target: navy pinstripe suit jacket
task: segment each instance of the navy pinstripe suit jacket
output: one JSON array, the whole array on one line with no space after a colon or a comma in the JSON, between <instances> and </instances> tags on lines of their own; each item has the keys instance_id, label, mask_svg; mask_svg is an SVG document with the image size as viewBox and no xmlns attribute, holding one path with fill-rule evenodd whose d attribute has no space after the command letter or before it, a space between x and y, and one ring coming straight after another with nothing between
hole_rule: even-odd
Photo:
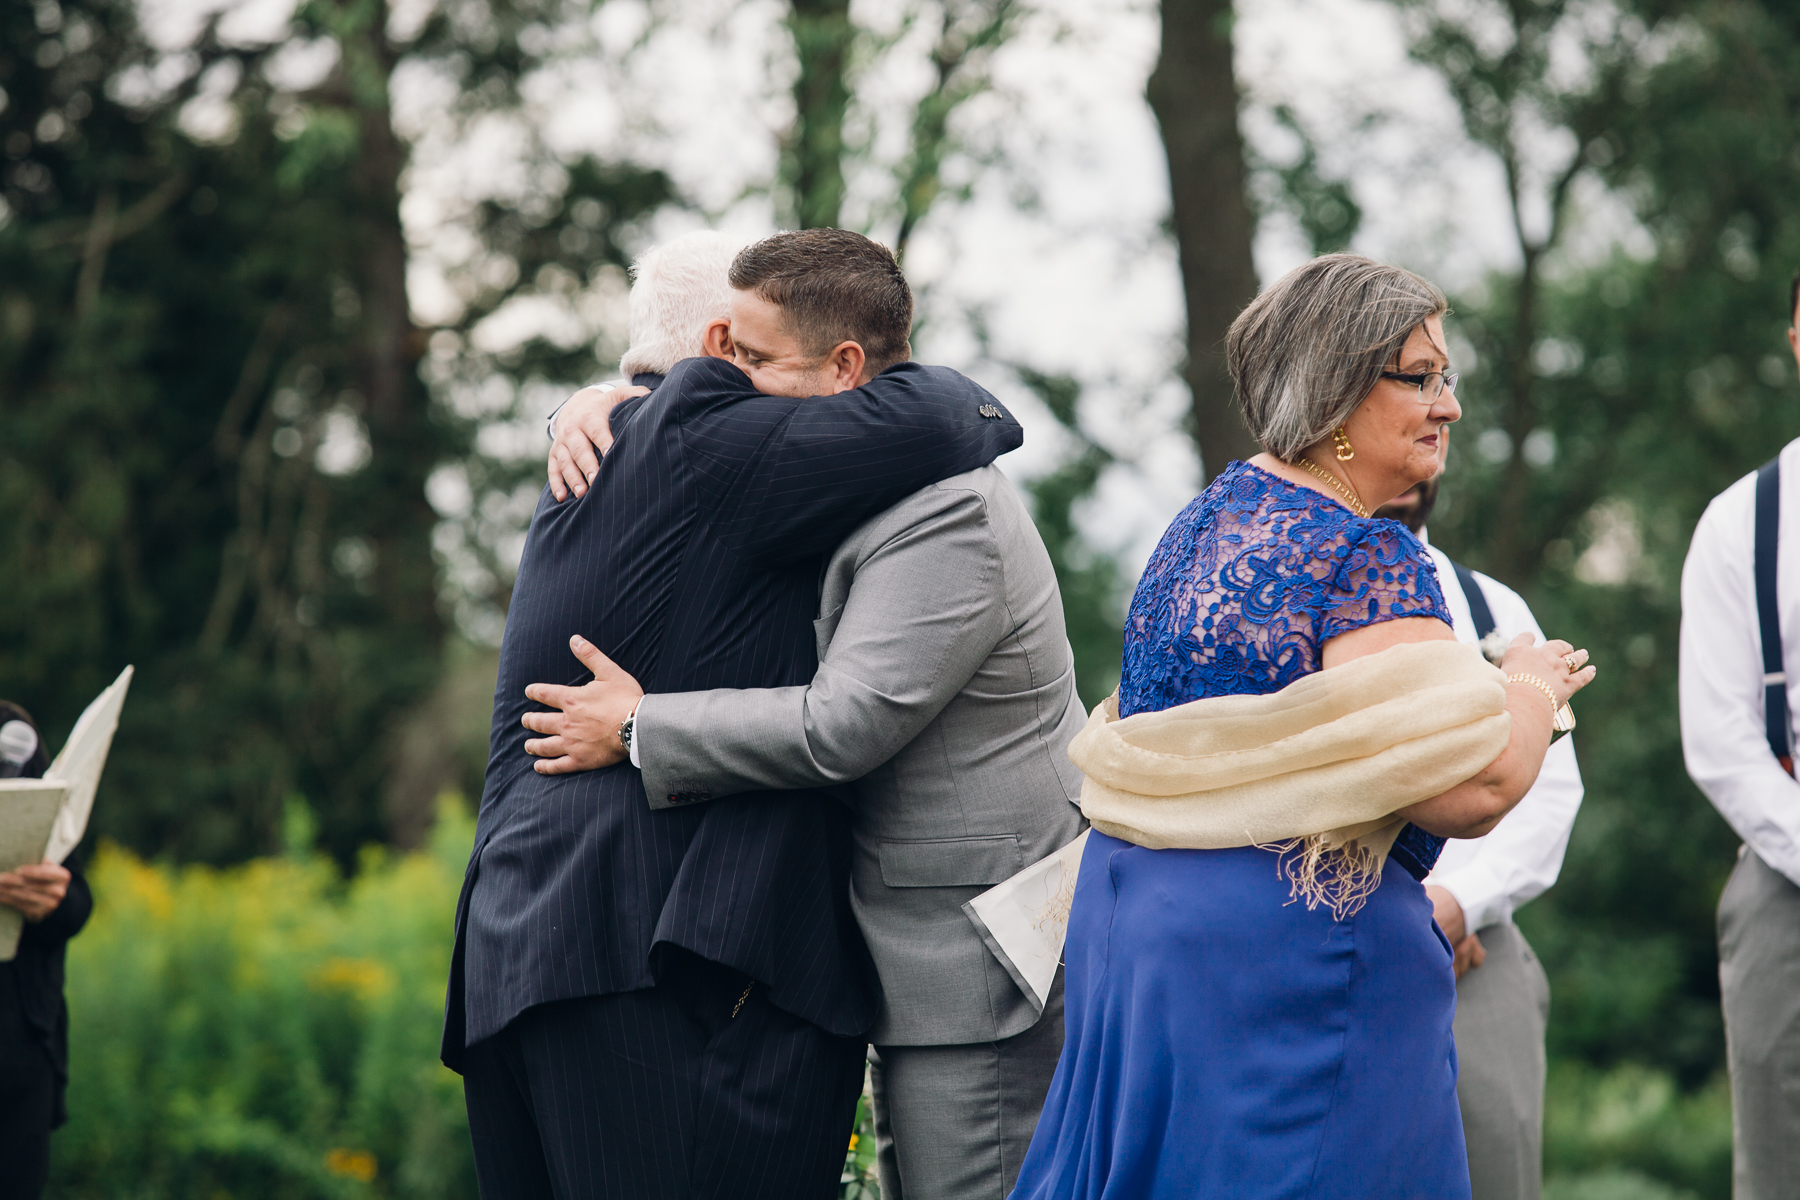
<instances>
[{"instance_id":1,"label":"navy pinstripe suit jacket","mask_svg":"<svg viewBox=\"0 0 1800 1200\"><path fill-rule=\"evenodd\" d=\"M872 1024L878 1005L872 968L848 904L848 815L833 789L740 797L656 812L646 806L639 771L628 764L576 775L539 776L524 748L528 682L590 680L567 646L573 632L587 637L654 693L804 684L817 668L813 623L824 556L857 524L923 486L986 464L1022 442L1022 430L985 390L950 370L901 363L855 391L804 400L762 395L728 362L704 358L683 361L650 395L621 403L611 414L616 440L586 495L558 504L546 488L527 535L503 640L484 794L458 912L442 1054L454 1069L465 1047L497 1032L530 1005L652 987L656 946L679 946L766 983L772 1002L836 1034L858 1035Z\"/></svg>"}]
</instances>

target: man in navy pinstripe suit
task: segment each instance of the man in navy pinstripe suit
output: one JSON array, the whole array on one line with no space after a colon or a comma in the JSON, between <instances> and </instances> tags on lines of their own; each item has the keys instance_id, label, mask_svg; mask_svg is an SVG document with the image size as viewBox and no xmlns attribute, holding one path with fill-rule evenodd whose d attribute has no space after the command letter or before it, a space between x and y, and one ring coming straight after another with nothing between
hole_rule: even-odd
<instances>
[{"instance_id":1,"label":"man in navy pinstripe suit","mask_svg":"<svg viewBox=\"0 0 1800 1200\"><path fill-rule=\"evenodd\" d=\"M733 364L690 358L610 413L614 443L584 494L559 504L547 489L528 533L503 643L486 787L459 910L442 1057L464 1075L482 1194L495 1197L823 1197L833 1194L861 1080L864 1035L878 1008L868 957L848 907L849 832L846 811L830 790L757 795L653 812L629 763L577 775L534 772L522 724L545 709L522 694L531 680L585 680L569 649L571 636L586 637L655 692L801 685L817 663L812 625L822 560L854 526L922 486L984 465L1021 442L1019 427L987 392L953 372L907 363L912 296L890 254L857 234L818 229L764 240L739 256L744 278L805 346L804 360L781 365L793 396L761 395Z\"/></svg>"}]
</instances>

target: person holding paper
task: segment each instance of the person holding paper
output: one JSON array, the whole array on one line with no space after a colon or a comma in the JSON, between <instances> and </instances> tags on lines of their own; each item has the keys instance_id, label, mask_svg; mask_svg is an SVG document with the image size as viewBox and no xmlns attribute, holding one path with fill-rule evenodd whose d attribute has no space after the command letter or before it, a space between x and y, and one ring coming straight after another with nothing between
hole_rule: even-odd
<instances>
[{"instance_id":1,"label":"person holding paper","mask_svg":"<svg viewBox=\"0 0 1800 1200\"><path fill-rule=\"evenodd\" d=\"M63 968L66 943L82 929L92 911L92 897L84 877L74 868L47 861L0 873L0 902L22 913L25 923L15 958L0 964L0 1194L11 1200L32 1200L41 1195L48 1175L50 1132L66 1121L65 1094L67 1079L67 1010L63 995ZM10 778L39 778L49 763L33 720L21 707L0 700L0 771Z\"/></svg>"}]
</instances>

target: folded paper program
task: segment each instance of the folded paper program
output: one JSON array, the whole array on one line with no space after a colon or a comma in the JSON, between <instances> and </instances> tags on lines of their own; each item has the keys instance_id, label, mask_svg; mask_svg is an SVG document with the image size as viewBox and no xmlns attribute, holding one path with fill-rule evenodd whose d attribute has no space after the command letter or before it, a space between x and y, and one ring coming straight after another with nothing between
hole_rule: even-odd
<instances>
[{"instance_id":1,"label":"folded paper program","mask_svg":"<svg viewBox=\"0 0 1800 1200\"><path fill-rule=\"evenodd\" d=\"M44 861L62 862L81 840L134 670L130 666L83 711L61 752L40 779L0 779L0 870L13 870L22 865ZM23 918L17 910L0 904L0 961L10 961L15 956Z\"/></svg>"},{"instance_id":2,"label":"folded paper program","mask_svg":"<svg viewBox=\"0 0 1800 1200\"><path fill-rule=\"evenodd\" d=\"M985 944L1019 987L1034 1000L1040 1010L1047 1004L1056 969L1060 964L1075 886L1088 835L1085 830L1073 842L964 904L963 910L979 931Z\"/></svg>"}]
</instances>

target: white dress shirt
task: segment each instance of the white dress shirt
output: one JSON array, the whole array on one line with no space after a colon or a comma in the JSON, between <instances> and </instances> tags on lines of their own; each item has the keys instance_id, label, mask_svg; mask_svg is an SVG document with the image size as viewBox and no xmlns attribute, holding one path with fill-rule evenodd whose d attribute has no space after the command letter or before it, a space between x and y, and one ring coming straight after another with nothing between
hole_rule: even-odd
<instances>
[{"instance_id":1,"label":"white dress shirt","mask_svg":"<svg viewBox=\"0 0 1800 1200\"><path fill-rule=\"evenodd\" d=\"M1679 692L1682 741L1688 773L1736 833L1771 867L1800 884L1800 784L1786 774L1770 749L1765 732L1762 650L1754 583L1754 472L1713 499L1696 527L1682 575ZM1780 538L1777 556L1777 602L1791 722L1800 711L1800 521L1800 439L1781 450Z\"/></svg>"},{"instance_id":2,"label":"white dress shirt","mask_svg":"<svg viewBox=\"0 0 1800 1200\"><path fill-rule=\"evenodd\" d=\"M1549 748L1534 786L1490 833L1475 839L1450 839L1425 883L1447 889L1462 906L1466 928L1472 932L1510 920L1517 909L1556 883L1584 791L1571 737L1562 737ZM1498 630L1507 640L1529 631L1541 641L1545 636L1524 600L1511 589L1479 572L1475 573ZM1478 641L1470 607L1448 556L1427 542L1458 640L1471 645Z\"/></svg>"}]
</instances>

